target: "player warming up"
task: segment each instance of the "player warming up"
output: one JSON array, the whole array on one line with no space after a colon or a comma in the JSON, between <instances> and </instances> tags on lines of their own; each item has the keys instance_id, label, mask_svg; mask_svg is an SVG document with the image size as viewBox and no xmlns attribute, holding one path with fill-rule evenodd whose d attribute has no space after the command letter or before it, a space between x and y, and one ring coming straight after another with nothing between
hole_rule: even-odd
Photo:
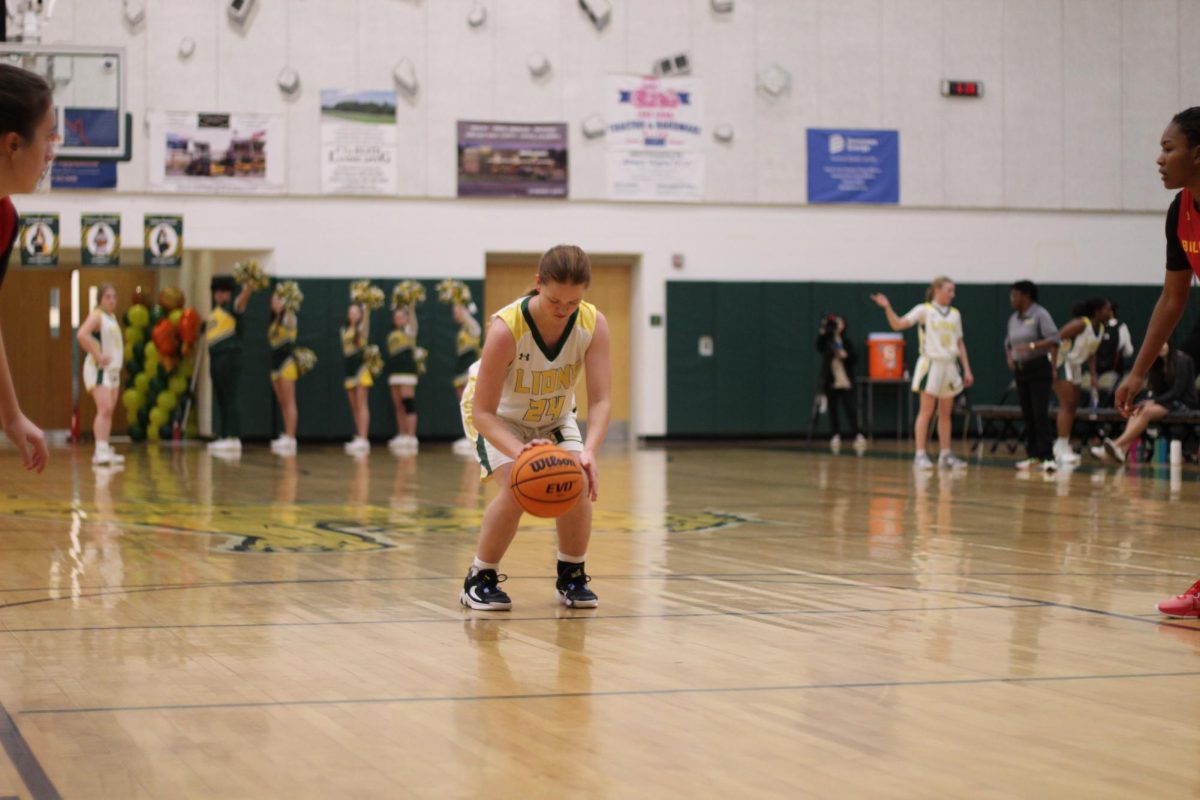
<instances>
[{"instance_id":1,"label":"player warming up","mask_svg":"<svg viewBox=\"0 0 1200 800\"><path fill-rule=\"evenodd\" d=\"M595 452L605 438L610 418L610 342L606 317L582 298L592 279L589 257L578 247L562 245L550 249L540 260L534 291L502 308L492 319L480 361L474 364L461 402L465 434L475 442L483 480L498 478L502 487L508 487L513 463L528 447L552 443L578 456L586 481L585 496L557 520L558 547L556 592L559 602L568 607L597 607L598 598L589 588L585 565L592 524L592 503L599 497ZM476 556L467 574L460 597L461 605L478 610L510 610L511 599L498 585L506 578L498 572L499 564L515 536L523 511L510 490L502 489L485 510ZM588 405L587 441L582 440L574 412L574 387L584 369L587 375Z\"/></svg>"}]
</instances>

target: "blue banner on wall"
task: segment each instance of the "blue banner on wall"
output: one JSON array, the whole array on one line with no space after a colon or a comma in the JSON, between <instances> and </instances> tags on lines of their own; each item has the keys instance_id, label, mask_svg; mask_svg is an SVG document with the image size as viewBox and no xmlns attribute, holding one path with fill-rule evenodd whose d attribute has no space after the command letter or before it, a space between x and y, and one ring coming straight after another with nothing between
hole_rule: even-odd
<instances>
[{"instance_id":1,"label":"blue banner on wall","mask_svg":"<svg viewBox=\"0 0 1200 800\"><path fill-rule=\"evenodd\" d=\"M808 202L813 203L873 203L878 204L899 203L899 133L892 130L807 129L808 182Z\"/></svg>"},{"instance_id":2,"label":"blue banner on wall","mask_svg":"<svg viewBox=\"0 0 1200 800\"><path fill-rule=\"evenodd\" d=\"M112 161L54 161L51 170L51 189L108 189L117 187L117 164Z\"/></svg>"}]
</instances>

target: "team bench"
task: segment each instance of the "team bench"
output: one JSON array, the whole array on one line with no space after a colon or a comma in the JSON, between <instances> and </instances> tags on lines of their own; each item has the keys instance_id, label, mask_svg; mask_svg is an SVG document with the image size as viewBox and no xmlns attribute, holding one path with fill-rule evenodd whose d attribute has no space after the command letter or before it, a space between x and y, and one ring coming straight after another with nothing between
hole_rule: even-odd
<instances>
[{"instance_id":1,"label":"team bench","mask_svg":"<svg viewBox=\"0 0 1200 800\"><path fill-rule=\"evenodd\" d=\"M963 410L965 418L964 436L968 435L974 423L974 443L971 450L982 448L990 440L989 452L995 452L1002 443L1010 454L1015 452L1024 442L1022 413L1018 405L976 405ZM1076 416L1074 435L1086 445L1096 443L1106 436L1115 436L1123 429L1124 419L1117 410L1109 408L1096 410L1080 409ZM1183 441L1185 452L1193 452L1200 441L1200 412L1173 413L1150 426L1152 430L1157 429L1160 436ZM1051 427L1055 425L1054 412L1052 408Z\"/></svg>"}]
</instances>

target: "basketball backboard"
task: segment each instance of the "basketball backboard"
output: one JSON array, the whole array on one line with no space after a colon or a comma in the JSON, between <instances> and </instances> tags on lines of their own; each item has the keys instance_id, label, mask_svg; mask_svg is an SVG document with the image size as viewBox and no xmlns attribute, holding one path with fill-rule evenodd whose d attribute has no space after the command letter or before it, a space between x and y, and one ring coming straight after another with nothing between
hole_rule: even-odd
<instances>
[{"instance_id":1,"label":"basketball backboard","mask_svg":"<svg viewBox=\"0 0 1200 800\"><path fill-rule=\"evenodd\" d=\"M0 44L0 61L24 68L42 75L53 86L55 109L61 141L56 150L58 157L68 159L122 159L127 151L125 116L125 56L123 48L86 47L56 44L39 45L9 42Z\"/></svg>"}]
</instances>

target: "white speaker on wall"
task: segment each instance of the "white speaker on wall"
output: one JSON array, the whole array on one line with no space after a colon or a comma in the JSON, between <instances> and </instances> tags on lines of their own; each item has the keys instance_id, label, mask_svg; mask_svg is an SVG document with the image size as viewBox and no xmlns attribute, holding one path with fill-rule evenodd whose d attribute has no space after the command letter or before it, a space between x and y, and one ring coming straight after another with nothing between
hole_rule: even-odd
<instances>
[{"instance_id":1,"label":"white speaker on wall","mask_svg":"<svg viewBox=\"0 0 1200 800\"><path fill-rule=\"evenodd\" d=\"M717 126L714 130L714 137L718 142L727 143L731 142L734 138L735 131L733 126L726 124Z\"/></svg>"},{"instance_id":2,"label":"white speaker on wall","mask_svg":"<svg viewBox=\"0 0 1200 800\"><path fill-rule=\"evenodd\" d=\"M418 82L414 64L409 58L402 58L395 66L393 70L393 78L398 87L410 96L416 93L418 86Z\"/></svg>"},{"instance_id":3,"label":"white speaker on wall","mask_svg":"<svg viewBox=\"0 0 1200 800\"><path fill-rule=\"evenodd\" d=\"M146 8L145 0L123 0L123 15L127 22L131 27L135 27L141 23L145 18Z\"/></svg>"},{"instance_id":4,"label":"white speaker on wall","mask_svg":"<svg viewBox=\"0 0 1200 800\"><path fill-rule=\"evenodd\" d=\"M190 37L185 37L180 41L178 53L180 57L184 59L190 58L194 54L196 47L196 43L194 39Z\"/></svg>"},{"instance_id":5,"label":"white speaker on wall","mask_svg":"<svg viewBox=\"0 0 1200 800\"><path fill-rule=\"evenodd\" d=\"M602 30L606 27L610 20L612 7L609 0L578 0L580 6L597 30Z\"/></svg>"},{"instance_id":6,"label":"white speaker on wall","mask_svg":"<svg viewBox=\"0 0 1200 800\"><path fill-rule=\"evenodd\" d=\"M718 13L729 13L733 11L734 5L734 0L711 0L711 5L713 10Z\"/></svg>"},{"instance_id":7,"label":"white speaker on wall","mask_svg":"<svg viewBox=\"0 0 1200 800\"><path fill-rule=\"evenodd\" d=\"M773 63L758 72L757 81L758 87L767 94L773 97L779 96L790 87L791 79L790 73L777 64Z\"/></svg>"},{"instance_id":8,"label":"white speaker on wall","mask_svg":"<svg viewBox=\"0 0 1200 800\"><path fill-rule=\"evenodd\" d=\"M285 66L278 75L277 80L277 84L281 91L289 95L294 93L299 89L300 83L300 77L297 71L293 68L289 66Z\"/></svg>"},{"instance_id":9,"label":"white speaker on wall","mask_svg":"<svg viewBox=\"0 0 1200 800\"><path fill-rule=\"evenodd\" d=\"M527 60L527 66L531 75L536 78L542 77L549 73L551 69L551 65L547 57L539 51L530 55Z\"/></svg>"},{"instance_id":10,"label":"white speaker on wall","mask_svg":"<svg viewBox=\"0 0 1200 800\"><path fill-rule=\"evenodd\" d=\"M227 0L227 13L230 19L239 25L244 23L254 6L255 0Z\"/></svg>"},{"instance_id":11,"label":"white speaker on wall","mask_svg":"<svg viewBox=\"0 0 1200 800\"><path fill-rule=\"evenodd\" d=\"M476 3L469 13L467 19L469 25L473 28L477 28L483 25L487 18L487 8L480 3Z\"/></svg>"},{"instance_id":12,"label":"white speaker on wall","mask_svg":"<svg viewBox=\"0 0 1200 800\"><path fill-rule=\"evenodd\" d=\"M582 122L581 128L585 138L594 139L604 135L606 131L606 124L604 119L598 114L592 114L585 118Z\"/></svg>"}]
</instances>

